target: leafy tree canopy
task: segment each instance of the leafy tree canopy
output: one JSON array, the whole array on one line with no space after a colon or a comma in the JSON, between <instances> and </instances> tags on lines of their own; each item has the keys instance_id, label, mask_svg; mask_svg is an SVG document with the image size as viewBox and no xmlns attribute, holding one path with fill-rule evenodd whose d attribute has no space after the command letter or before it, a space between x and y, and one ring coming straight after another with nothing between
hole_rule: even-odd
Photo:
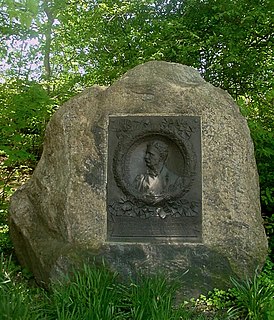
<instances>
[{"instance_id":1,"label":"leafy tree canopy","mask_svg":"<svg viewBox=\"0 0 274 320\"><path fill-rule=\"evenodd\" d=\"M55 108L84 87L95 84L109 84L130 68L149 60L163 60L185 64L196 68L207 81L228 91L239 102L242 112L248 119L254 140L261 182L263 202L268 211L274 208L273 127L274 120L273 107L273 71L274 5L273 0L127 0L0 0L0 35L1 47L0 54L1 90L1 132L2 136L0 149L11 159L13 151L18 149L39 156L39 151L30 147L36 134L42 137L46 121Z\"/></svg>"}]
</instances>

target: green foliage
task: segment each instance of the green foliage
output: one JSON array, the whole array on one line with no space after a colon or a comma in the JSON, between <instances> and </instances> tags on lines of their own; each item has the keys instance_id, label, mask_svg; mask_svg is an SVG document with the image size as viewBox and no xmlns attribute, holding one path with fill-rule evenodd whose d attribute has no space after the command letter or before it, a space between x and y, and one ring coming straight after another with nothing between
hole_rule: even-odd
<instances>
[{"instance_id":1,"label":"green foliage","mask_svg":"<svg viewBox=\"0 0 274 320\"><path fill-rule=\"evenodd\" d=\"M37 78L41 75L45 80L46 66L45 56L49 61L50 73L48 78L50 90L57 96L65 94L79 87L94 84L108 84L135 65L150 60L163 60L188 64L200 70L206 80L227 90L236 97L249 92L258 92L262 85L271 88L270 81L273 75L273 65L271 57L273 42L272 0L259 1L255 0L228 1L224 0L219 1L211 0L203 1L197 0L177 1L155 0L134 0L130 1L110 0L91 1L87 0L50 0L37 7L29 33L25 37L28 55L37 60L35 69L15 44L12 32L9 36L14 52L7 51L11 57L9 64L11 69L19 62L24 64L20 69L16 68L17 74L23 70L25 75ZM28 44L35 39L38 45ZM48 19L40 19L44 15Z\"/></svg>"},{"instance_id":2,"label":"green foliage","mask_svg":"<svg viewBox=\"0 0 274 320\"><path fill-rule=\"evenodd\" d=\"M167 282L166 277L157 275L151 278L141 277L137 285L132 283L129 296L131 319L142 320L148 319L155 320L160 319L165 320L178 319L178 314L173 307L174 303L174 299L176 292L178 288L178 284L174 283L170 284Z\"/></svg>"},{"instance_id":3,"label":"green foliage","mask_svg":"<svg viewBox=\"0 0 274 320\"><path fill-rule=\"evenodd\" d=\"M31 24L33 18L38 12L38 2L34 0L27 0L23 1L17 0L2 0L1 2L2 10L7 14L6 18L8 18L10 23L14 22L18 22L23 26L28 28Z\"/></svg>"},{"instance_id":4,"label":"green foliage","mask_svg":"<svg viewBox=\"0 0 274 320\"><path fill-rule=\"evenodd\" d=\"M6 254L11 253L13 249L13 245L9 236L9 229L7 225L0 224L0 254L4 253ZM1 208L0 210L1 211ZM1 212L0 213L1 215Z\"/></svg>"},{"instance_id":5,"label":"green foliage","mask_svg":"<svg viewBox=\"0 0 274 320\"><path fill-rule=\"evenodd\" d=\"M242 97L238 101L243 115L247 118L252 138L254 142L255 152L260 181L261 197L262 210L264 215L270 216L274 211L274 129L274 111L273 107L274 95L274 89L266 90L264 95L258 94L251 96Z\"/></svg>"},{"instance_id":6,"label":"green foliage","mask_svg":"<svg viewBox=\"0 0 274 320\"><path fill-rule=\"evenodd\" d=\"M0 261L0 314L1 319L13 319L18 320L41 319L39 311L37 307L38 304L33 304L35 297L36 299L37 291L28 287L26 282L23 278L21 268L13 262L12 257L6 258L1 252Z\"/></svg>"},{"instance_id":7,"label":"green foliage","mask_svg":"<svg viewBox=\"0 0 274 320\"><path fill-rule=\"evenodd\" d=\"M196 310L202 311L207 314L223 319L242 320L242 319L259 320L259 319L266 320L272 320L273 315L274 281L274 264L269 257L261 273L256 272L252 279L246 278L245 280L231 279L232 284L232 288L225 291L215 288L206 295L200 295L198 299L192 299L186 304L194 306Z\"/></svg>"},{"instance_id":8,"label":"green foliage","mask_svg":"<svg viewBox=\"0 0 274 320\"><path fill-rule=\"evenodd\" d=\"M8 201L6 201L6 194L5 187L2 187L0 182L0 233L0 254L6 253L4 254L6 255L11 253L13 249L13 245L9 236L8 219Z\"/></svg>"},{"instance_id":9,"label":"green foliage","mask_svg":"<svg viewBox=\"0 0 274 320\"><path fill-rule=\"evenodd\" d=\"M262 271L259 276L260 281L262 285L267 285L273 286L274 284L274 262L268 257L266 261Z\"/></svg>"},{"instance_id":10,"label":"green foliage","mask_svg":"<svg viewBox=\"0 0 274 320\"><path fill-rule=\"evenodd\" d=\"M122 319L123 312L120 310L121 306L120 306L122 297L121 294L122 292L121 287L117 282L117 274L112 273L105 268L92 268L84 266L83 270L74 272L73 276L53 285L51 294L45 308L45 315L47 319L99 319L111 320Z\"/></svg>"},{"instance_id":11,"label":"green foliage","mask_svg":"<svg viewBox=\"0 0 274 320\"><path fill-rule=\"evenodd\" d=\"M264 218L264 224L269 243L270 257L274 262L274 180L274 125L274 112L273 105L274 93L273 88L269 90L265 90L265 95L259 94L253 95L253 97L240 98L238 101L243 115L247 118L255 149L255 154L259 175L261 195L261 201L262 211Z\"/></svg>"},{"instance_id":12,"label":"green foliage","mask_svg":"<svg viewBox=\"0 0 274 320\"><path fill-rule=\"evenodd\" d=\"M173 320L207 320L244 319L260 320L258 319L271 320L273 315L274 276L272 270L273 264L269 259L261 275L256 274L253 279L247 279L243 281L232 279L233 288L228 291L215 289L206 296L201 295L198 300L192 300L175 307L175 300L177 289L182 289L178 282L169 282L163 274L152 277L140 276L137 282L123 283L119 280L118 274L110 271L104 266L85 265L82 269L74 272L60 281L54 283L49 292L30 286L30 275L15 264L11 257L7 258L1 253L0 266L0 311L1 319L90 319L145 320L149 319L154 320L162 319Z\"/></svg>"},{"instance_id":13,"label":"green foliage","mask_svg":"<svg viewBox=\"0 0 274 320\"><path fill-rule=\"evenodd\" d=\"M0 174L1 178L0 183L0 254L3 253L7 255L11 254L13 250L13 245L9 236L8 217L8 213L9 201L10 197L14 192L19 185L25 182L29 177L33 170L27 166L22 165L17 167L13 167L5 165L4 160L8 157L0 155L0 162L1 160L0 169Z\"/></svg>"},{"instance_id":14,"label":"green foliage","mask_svg":"<svg viewBox=\"0 0 274 320\"><path fill-rule=\"evenodd\" d=\"M274 299L273 299L270 301L269 308L266 312L266 318L267 320L271 320L274 319Z\"/></svg>"},{"instance_id":15,"label":"green foliage","mask_svg":"<svg viewBox=\"0 0 274 320\"><path fill-rule=\"evenodd\" d=\"M41 85L34 83L27 83L19 81L11 81L13 82L1 84L0 102L1 106L0 131L0 151L7 157L3 163L8 166L15 166L28 163L35 163L41 154L42 142L46 124L54 108L53 103Z\"/></svg>"},{"instance_id":16,"label":"green foliage","mask_svg":"<svg viewBox=\"0 0 274 320\"><path fill-rule=\"evenodd\" d=\"M233 296L232 295L230 291L221 290L217 288L213 289L213 290L208 292L207 295L200 295L198 299L194 300L195 302L196 307L209 311L209 312L213 310L222 311L229 309L232 305Z\"/></svg>"},{"instance_id":17,"label":"green foliage","mask_svg":"<svg viewBox=\"0 0 274 320\"><path fill-rule=\"evenodd\" d=\"M266 216L264 219L264 224L267 236L268 236L268 240L269 248L270 252L269 255L273 262L274 262L274 214L270 215L272 216Z\"/></svg>"},{"instance_id":18,"label":"green foliage","mask_svg":"<svg viewBox=\"0 0 274 320\"><path fill-rule=\"evenodd\" d=\"M6 253L11 252L12 246L8 233L7 217L8 215L8 200L20 183L23 183L30 174L41 154L42 150L42 143L46 124L53 111L54 107L53 100L49 98L42 86L34 82L23 82L18 79L0 84L0 106L1 110L0 117L0 215L0 250Z\"/></svg>"},{"instance_id":19,"label":"green foliage","mask_svg":"<svg viewBox=\"0 0 274 320\"><path fill-rule=\"evenodd\" d=\"M217 2L213 0L202 1L198 0L191 0L186 2L184 10L185 14L182 17L182 22L188 26L188 30L196 36L196 46L189 54L191 58L190 64L199 68L203 74L206 80L229 91L235 97L252 91L256 92L264 79L265 85L271 88L271 73L273 76L273 66L271 57L273 42L273 5L272 1L249 1L245 0L237 1L232 1L222 0Z\"/></svg>"},{"instance_id":20,"label":"green foliage","mask_svg":"<svg viewBox=\"0 0 274 320\"><path fill-rule=\"evenodd\" d=\"M265 280L267 278L260 276L257 272L252 279L246 279L245 281L241 281L234 278L231 279L233 286L232 292L235 298L235 306L230 308L228 312L231 319L235 319L235 317L239 316L243 316L247 319L254 320L261 320L270 319L267 315L271 315L273 311L272 306L273 308L274 288L273 277L271 282Z\"/></svg>"},{"instance_id":21,"label":"green foliage","mask_svg":"<svg viewBox=\"0 0 274 320\"><path fill-rule=\"evenodd\" d=\"M99 267L91 266L84 266L83 270L74 272L70 277L66 277L63 281L54 284L50 292L45 294L44 304L41 308L43 311L43 318L48 319L98 319L145 320L149 319L154 320L181 320L194 319L198 320L215 319L225 319L225 315L222 312L222 317L214 316L214 312L208 313L182 304L181 306L175 307L175 298L177 289L179 289L179 283L175 282L169 282L166 277L159 275L152 277L140 276L137 282L133 282L126 284L120 282L116 273L112 273L103 266Z\"/></svg>"},{"instance_id":22,"label":"green foliage","mask_svg":"<svg viewBox=\"0 0 274 320\"><path fill-rule=\"evenodd\" d=\"M266 129L258 122L253 121L249 121L249 125L254 143L255 147L255 153L259 174L260 179L261 195L261 200L264 212L273 212L274 208L274 132Z\"/></svg>"}]
</instances>

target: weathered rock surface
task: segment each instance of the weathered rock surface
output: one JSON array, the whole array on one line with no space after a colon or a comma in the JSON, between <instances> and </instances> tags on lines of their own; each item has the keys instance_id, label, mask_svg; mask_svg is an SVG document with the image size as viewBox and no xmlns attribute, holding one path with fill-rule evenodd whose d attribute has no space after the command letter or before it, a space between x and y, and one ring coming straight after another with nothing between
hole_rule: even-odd
<instances>
[{"instance_id":1,"label":"weathered rock surface","mask_svg":"<svg viewBox=\"0 0 274 320\"><path fill-rule=\"evenodd\" d=\"M204 81L196 70L186 66L163 62L150 62L133 68L110 87L106 88L96 86L86 90L66 103L55 113L47 127L43 154L31 179L16 191L11 201L10 212L10 229L12 238L19 261L33 272L38 282L47 284L51 280L57 278L60 273L79 263L104 258L105 263L125 277L133 276L139 271L153 273L162 270L173 276L181 276L183 283L183 294L187 297L204 292L214 287L226 287L231 275L245 276L253 274L255 269L263 264L267 253L267 242L263 227L260 211L258 178L252 143L246 122L232 98L224 91ZM162 115L175 114L201 116L202 125L202 243L183 243L172 241L165 243L117 243L107 241L106 185L107 181L108 120L110 115L128 115L137 114Z\"/></svg>"}]
</instances>

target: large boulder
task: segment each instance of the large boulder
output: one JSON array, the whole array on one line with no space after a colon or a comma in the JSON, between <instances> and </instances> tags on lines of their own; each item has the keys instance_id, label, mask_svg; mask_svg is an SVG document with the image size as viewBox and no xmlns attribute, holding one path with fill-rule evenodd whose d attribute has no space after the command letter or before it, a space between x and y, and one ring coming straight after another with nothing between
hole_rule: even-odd
<instances>
[{"instance_id":1,"label":"large boulder","mask_svg":"<svg viewBox=\"0 0 274 320\"><path fill-rule=\"evenodd\" d=\"M228 286L230 276L252 276L257 268L263 266L267 253L267 241L262 222L260 210L258 177L254 155L253 145L247 124L234 101L226 92L204 81L193 68L178 64L154 61L135 67L109 87L93 86L66 102L53 116L47 127L43 154L30 180L16 191L11 200L10 211L10 230L17 257L22 264L30 269L39 283L46 285L82 262L89 263L103 259L105 264L126 278L133 277L140 271L148 274L163 271L171 277L181 277L184 284L182 293L186 297L195 296L214 287L224 288ZM108 222L110 213L108 207L113 193L134 199L134 190L127 194L126 185L118 183L109 161L115 143L119 144L119 139L127 139L125 133L112 141L113 132L108 128L112 116L126 120L129 116L156 117L193 117L200 120L201 131L191 145L201 151L196 160L198 167L194 185L190 183L186 193L193 196L198 204L198 211L180 210L193 217L189 221L189 229L194 222L198 226L197 238L180 237L180 227L174 238L171 233L157 241L152 237L130 238L133 227L129 227L126 239L111 237ZM165 205L163 201L156 206L139 198L134 202L135 210L139 205L161 211ZM114 161L116 166L124 159L120 156ZM166 213L158 218L168 222ZM117 174L122 181L123 167ZM124 217L122 212L119 217L121 223ZM121 210L113 205L111 210ZM128 228L126 224L118 233ZM190 156L189 169L192 164Z\"/></svg>"}]
</instances>

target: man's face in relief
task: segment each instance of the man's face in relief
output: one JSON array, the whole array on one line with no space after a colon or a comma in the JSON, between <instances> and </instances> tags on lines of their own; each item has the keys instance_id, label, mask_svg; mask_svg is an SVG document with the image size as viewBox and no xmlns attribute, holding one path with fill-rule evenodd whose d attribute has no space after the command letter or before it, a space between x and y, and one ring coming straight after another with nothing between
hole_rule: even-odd
<instances>
[{"instance_id":1,"label":"man's face in relief","mask_svg":"<svg viewBox=\"0 0 274 320\"><path fill-rule=\"evenodd\" d=\"M159 152L156 148L152 146L148 146L146 151L145 158L144 157L147 167L153 170L159 167L160 163L162 163L162 160Z\"/></svg>"}]
</instances>

